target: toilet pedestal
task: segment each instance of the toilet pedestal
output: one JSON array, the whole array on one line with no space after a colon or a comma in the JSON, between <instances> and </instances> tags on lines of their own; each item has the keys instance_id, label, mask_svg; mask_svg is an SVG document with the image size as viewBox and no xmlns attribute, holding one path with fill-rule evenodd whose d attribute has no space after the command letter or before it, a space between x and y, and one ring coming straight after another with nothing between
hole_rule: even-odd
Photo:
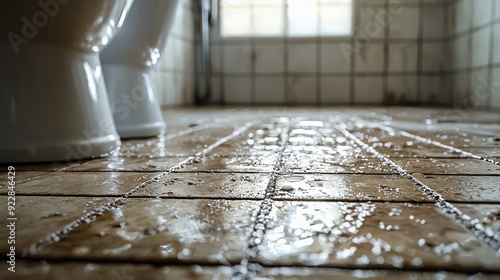
<instances>
[{"instance_id":1,"label":"toilet pedestal","mask_svg":"<svg viewBox=\"0 0 500 280\"><path fill-rule=\"evenodd\" d=\"M42 45L31 42L22 48L22 53L12 55L12 47L8 44L0 43L0 76L5 81L0 84L0 136L0 162L9 163L43 161L55 161L62 162L85 158L96 157L120 147L120 142L109 107L100 60L98 52L86 52L53 46Z\"/></svg>"},{"instance_id":2,"label":"toilet pedestal","mask_svg":"<svg viewBox=\"0 0 500 280\"><path fill-rule=\"evenodd\" d=\"M119 135L123 138L157 136L165 131L165 125L160 110L160 105L157 101L151 80L151 74L160 57L165 45L178 6L179 0L142 0L133 2L129 14L122 27L107 47L103 49L101 55L108 94L110 98L111 107Z\"/></svg>"},{"instance_id":3,"label":"toilet pedestal","mask_svg":"<svg viewBox=\"0 0 500 280\"><path fill-rule=\"evenodd\" d=\"M103 71L106 81L107 90L110 102L111 109L117 129L118 134L123 138L142 137L155 136L165 132L166 126L162 118L160 107L153 91L151 68L147 67L138 67L123 65L103 64Z\"/></svg>"}]
</instances>

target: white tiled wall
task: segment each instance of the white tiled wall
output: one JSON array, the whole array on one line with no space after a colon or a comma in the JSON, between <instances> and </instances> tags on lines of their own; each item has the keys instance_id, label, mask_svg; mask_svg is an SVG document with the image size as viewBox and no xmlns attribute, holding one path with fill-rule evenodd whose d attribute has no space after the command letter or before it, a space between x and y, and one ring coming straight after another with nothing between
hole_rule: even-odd
<instances>
[{"instance_id":1,"label":"white tiled wall","mask_svg":"<svg viewBox=\"0 0 500 280\"><path fill-rule=\"evenodd\" d=\"M162 105L171 105L192 104L195 87L195 63L194 59L195 49L195 31L194 27L195 0L181 0L175 18L174 23L168 37L166 45L162 55L154 70L153 80L158 98Z\"/></svg>"},{"instance_id":2,"label":"white tiled wall","mask_svg":"<svg viewBox=\"0 0 500 280\"><path fill-rule=\"evenodd\" d=\"M230 104L453 104L461 108L480 109L500 109L500 0L404 0L399 13L392 13L389 24L383 25L390 4L399 0L355 0L356 4L354 37L282 38L213 39L211 56L213 73L212 82L213 86L212 103L224 102ZM192 104L195 88L195 51L196 45L194 24L195 0L182 0L163 55L155 70L155 84L162 105ZM349 50L355 50L352 55L347 54Z\"/></svg>"},{"instance_id":3,"label":"white tiled wall","mask_svg":"<svg viewBox=\"0 0 500 280\"><path fill-rule=\"evenodd\" d=\"M214 89L213 103L222 102L228 104L286 104L295 105L318 104L428 104L448 104L451 99L443 90L446 85L445 76L447 51L445 47L446 38L448 2L443 0L400 0L401 6L392 6L397 0L355 0L355 31L352 37L274 38L221 38L214 32L212 42L212 66Z\"/></svg>"},{"instance_id":4,"label":"white tiled wall","mask_svg":"<svg viewBox=\"0 0 500 280\"><path fill-rule=\"evenodd\" d=\"M500 110L500 104L500 15L500 1L494 0L455 0L450 3L448 11L448 18L450 18L447 44L447 48L451 50L453 59L450 61L449 76L452 85L448 89L453 99L454 107L469 109L487 109Z\"/></svg>"}]
</instances>

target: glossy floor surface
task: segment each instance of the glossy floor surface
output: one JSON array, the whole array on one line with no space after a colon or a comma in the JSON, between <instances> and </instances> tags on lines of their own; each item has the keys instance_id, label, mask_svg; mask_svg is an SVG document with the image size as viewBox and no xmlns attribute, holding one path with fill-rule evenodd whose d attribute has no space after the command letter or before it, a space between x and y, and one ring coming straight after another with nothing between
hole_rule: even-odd
<instances>
[{"instance_id":1,"label":"glossy floor surface","mask_svg":"<svg viewBox=\"0 0 500 280\"><path fill-rule=\"evenodd\" d=\"M500 279L500 115L435 109L395 108L300 108L276 109L210 108L178 109L164 111L169 133L157 138L123 141L120 151L107 157L83 161L16 166L16 245L18 256L15 274L8 272L6 262L2 261L0 279L258 279L378 279ZM8 251L8 228L2 225L0 249L3 261ZM1 176L0 195L7 202L7 172ZM0 220L5 221L7 214L6 203L1 203Z\"/></svg>"}]
</instances>

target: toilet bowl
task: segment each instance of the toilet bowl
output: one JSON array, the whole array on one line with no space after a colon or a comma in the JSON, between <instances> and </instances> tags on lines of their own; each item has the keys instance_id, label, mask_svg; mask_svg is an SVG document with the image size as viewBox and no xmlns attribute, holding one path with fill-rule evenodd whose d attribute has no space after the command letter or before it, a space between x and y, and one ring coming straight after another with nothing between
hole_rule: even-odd
<instances>
[{"instance_id":1,"label":"toilet bowl","mask_svg":"<svg viewBox=\"0 0 500 280\"><path fill-rule=\"evenodd\" d=\"M108 43L123 22L133 0L25 0L21 1L0 1L0 135L0 163L52 161L68 161L99 156L118 148L120 143L109 106L99 55L100 50Z\"/></svg>"},{"instance_id":2,"label":"toilet bowl","mask_svg":"<svg viewBox=\"0 0 500 280\"><path fill-rule=\"evenodd\" d=\"M166 127L161 114L160 106L155 95L152 78L152 68L158 61L165 44L175 13L179 0L148 0L146 1L135 1L132 5L128 16L123 26L112 41L101 53L101 59L103 66L103 72L106 82L108 95L118 134L123 138L155 136L164 132Z\"/></svg>"}]
</instances>

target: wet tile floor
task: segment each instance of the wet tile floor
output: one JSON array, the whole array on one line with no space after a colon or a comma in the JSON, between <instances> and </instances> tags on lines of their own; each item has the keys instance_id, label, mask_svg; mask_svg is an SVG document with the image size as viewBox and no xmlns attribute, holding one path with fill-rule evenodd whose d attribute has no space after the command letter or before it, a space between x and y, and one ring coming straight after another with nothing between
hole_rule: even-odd
<instances>
[{"instance_id":1,"label":"wet tile floor","mask_svg":"<svg viewBox=\"0 0 500 280\"><path fill-rule=\"evenodd\" d=\"M279 109L207 108L173 109L164 112L168 128L167 135L146 139L124 140L120 150L106 157L75 162L16 165L17 225L16 245L18 257L15 274L7 273L5 260L1 265L0 278L8 279L222 279L500 279L500 114L465 112L437 109L395 108L297 108ZM7 178L3 174L0 183L0 195L7 199ZM1 242L0 251L4 260L8 250L7 242ZM6 204L1 203L0 220L6 220ZM0 237L8 236L7 227L0 227Z\"/></svg>"}]
</instances>

